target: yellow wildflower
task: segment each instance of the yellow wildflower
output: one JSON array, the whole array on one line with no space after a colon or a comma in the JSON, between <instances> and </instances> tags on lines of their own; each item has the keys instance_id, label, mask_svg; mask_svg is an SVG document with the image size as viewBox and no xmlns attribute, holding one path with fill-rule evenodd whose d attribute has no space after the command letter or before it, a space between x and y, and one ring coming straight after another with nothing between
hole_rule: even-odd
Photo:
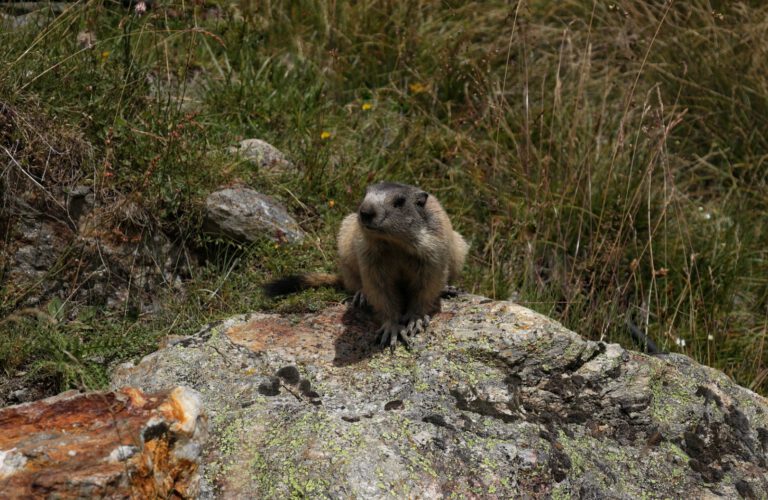
<instances>
[{"instance_id":1,"label":"yellow wildflower","mask_svg":"<svg viewBox=\"0 0 768 500\"><path fill-rule=\"evenodd\" d=\"M363 111L367 111L371 109L373 107L371 103L363 103L361 107Z\"/></svg>"},{"instance_id":2,"label":"yellow wildflower","mask_svg":"<svg viewBox=\"0 0 768 500\"><path fill-rule=\"evenodd\" d=\"M328 204L330 208L333 208L335 205L335 200L331 199L332 200L329 200Z\"/></svg>"},{"instance_id":3,"label":"yellow wildflower","mask_svg":"<svg viewBox=\"0 0 768 500\"><path fill-rule=\"evenodd\" d=\"M327 131L323 131L320 136L321 139L325 140L330 138L331 137L331 133Z\"/></svg>"},{"instance_id":4,"label":"yellow wildflower","mask_svg":"<svg viewBox=\"0 0 768 500\"><path fill-rule=\"evenodd\" d=\"M104 60L108 59L110 55L110 51L104 51L101 53L101 57L103 61Z\"/></svg>"},{"instance_id":5,"label":"yellow wildflower","mask_svg":"<svg viewBox=\"0 0 768 500\"><path fill-rule=\"evenodd\" d=\"M409 88L412 93L417 94L425 92L428 90L427 86L419 82L416 82L409 85Z\"/></svg>"}]
</instances>

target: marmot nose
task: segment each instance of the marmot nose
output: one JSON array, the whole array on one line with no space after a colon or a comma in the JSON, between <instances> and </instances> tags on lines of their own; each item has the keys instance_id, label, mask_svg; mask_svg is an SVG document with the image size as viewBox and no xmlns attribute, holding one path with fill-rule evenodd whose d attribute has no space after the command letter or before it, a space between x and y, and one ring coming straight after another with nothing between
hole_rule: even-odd
<instances>
[{"instance_id":1,"label":"marmot nose","mask_svg":"<svg viewBox=\"0 0 768 500\"><path fill-rule=\"evenodd\" d=\"M359 210L359 216L362 223L367 225L374 221L376 214L375 208L371 206L361 206Z\"/></svg>"}]
</instances>

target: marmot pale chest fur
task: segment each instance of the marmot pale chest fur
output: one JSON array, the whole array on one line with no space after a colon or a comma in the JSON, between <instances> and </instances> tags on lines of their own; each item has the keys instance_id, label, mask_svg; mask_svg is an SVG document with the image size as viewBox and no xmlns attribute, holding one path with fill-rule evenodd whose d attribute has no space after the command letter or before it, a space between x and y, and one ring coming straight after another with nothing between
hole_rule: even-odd
<instances>
[{"instance_id":1,"label":"marmot pale chest fur","mask_svg":"<svg viewBox=\"0 0 768 500\"><path fill-rule=\"evenodd\" d=\"M338 236L339 273L335 275L317 273L286 277L267 284L264 291L270 296L282 295L310 287L326 285L340 286L354 294L353 302L355 306L370 305L382 324L379 330L380 343L394 348L399 336L408 346L413 335L426 329L431 316L439 309L441 293L448 284L459 276L469 247L460 234L454 231L447 215L437 199L417 187L397 183L385 182L369 186L357 213L350 214L343 220Z\"/></svg>"}]
</instances>

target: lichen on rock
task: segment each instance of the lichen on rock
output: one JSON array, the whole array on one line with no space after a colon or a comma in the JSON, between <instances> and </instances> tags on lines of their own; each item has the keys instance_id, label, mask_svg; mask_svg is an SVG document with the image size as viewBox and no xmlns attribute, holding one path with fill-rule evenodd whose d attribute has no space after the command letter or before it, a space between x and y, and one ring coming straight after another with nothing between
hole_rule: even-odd
<instances>
[{"instance_id":1,"label":"lichen on rock","mask_svg":"<svg viewBox=\"0 0 768 500\"><path fill-rule=\"evenodd\" d=\"M393 355L374 346L375 325L363 314L339 305L315 314L278 315L264 313L240 316L208 327L132 365L121 366L114 375L115 385L131 384L150 391L183 383L197 389L211 416L211 440L205 451L202 496L226 498L247 495L262 497L315 496L372 498L387 497L556 497L620 498L702 496L731 498L745 493L761 496L768 494L765 459L768 448L768 406L764 398L736 385L722 374L678 355L651 357L610 344L585 340L554 321L515 304L465 295L445 303L426 334L418 338L414 351L397 350Z\"/></svg>"}]
</instances>

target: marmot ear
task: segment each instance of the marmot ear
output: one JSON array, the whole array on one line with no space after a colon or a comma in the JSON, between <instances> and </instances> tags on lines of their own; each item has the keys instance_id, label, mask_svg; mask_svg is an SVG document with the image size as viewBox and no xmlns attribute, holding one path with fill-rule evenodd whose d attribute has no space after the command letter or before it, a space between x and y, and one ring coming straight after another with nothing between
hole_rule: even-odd
<instances>
[{"instance_id":1,"label":"marmot ear","mask_svg":"<svg viewBox=\"0 0 768 500\"><path fill-rule=\"evenodd\" d=\"M422 191L416 194L416 204L421 207L424 207L428 198L428 193Z\"/></svg>"}]
</instances>

